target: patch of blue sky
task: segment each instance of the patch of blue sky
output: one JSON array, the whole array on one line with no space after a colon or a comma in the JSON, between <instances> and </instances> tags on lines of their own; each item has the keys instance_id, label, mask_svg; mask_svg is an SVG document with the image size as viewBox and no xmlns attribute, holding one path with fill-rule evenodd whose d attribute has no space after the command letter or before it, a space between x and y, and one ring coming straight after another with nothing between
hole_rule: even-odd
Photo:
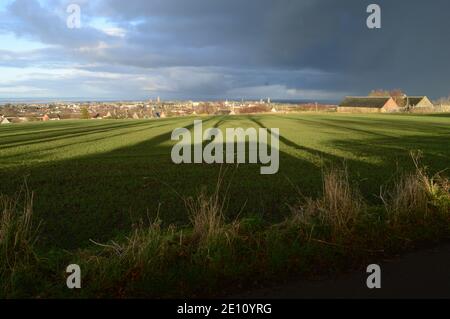
<instances>
[{"instance_id":1,"label":"patch of blue sky","mask_svg":"<svg viewBox=\"0 0 450 319\"><path fill-rule=\"evenodd\" d=\"M0 37L1 49L3 50L15 52L24 52L48 48L49 46L38 41L33 40L22 37L18 37L18 36L11 32L0 32Z\"/></svg>"}]
</instances>

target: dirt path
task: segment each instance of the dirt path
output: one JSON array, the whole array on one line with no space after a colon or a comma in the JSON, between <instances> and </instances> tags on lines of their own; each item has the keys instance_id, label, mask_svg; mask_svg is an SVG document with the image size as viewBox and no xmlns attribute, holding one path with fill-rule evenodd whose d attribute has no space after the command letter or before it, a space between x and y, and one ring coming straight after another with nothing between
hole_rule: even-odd
<instances>
[{"instance_id":1,"label":"dirt path","mask_svg":"<svg viewBox=\"0 0 450 319\"><path fill-rule=\"evenodd\" d=\"M315 298L450 298L450 243L436 248L426 249L405 255L397 259L380 263L381 269L381 289L369 290L366 285L367 274L364 269L359 272L340 276L335 279L320 280L316 281L294 280L289 283L278 286L256 290L234 296L236 298L265 298L276 299L283 298L292 299Z\"/></svg>"}]
</instances>

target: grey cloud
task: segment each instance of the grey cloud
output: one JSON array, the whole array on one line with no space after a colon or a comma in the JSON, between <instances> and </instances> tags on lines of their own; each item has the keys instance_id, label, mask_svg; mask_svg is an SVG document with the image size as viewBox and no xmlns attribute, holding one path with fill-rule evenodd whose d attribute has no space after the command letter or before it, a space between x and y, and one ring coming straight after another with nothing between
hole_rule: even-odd
<instances>
[{"instance_id":1,"label":"grey cloud","mask_svg":"<svg viewBox=\"0 0 450 319\"><path fill-rule=\"evenodd\" d=\"M12 31L21 36L34 37L45 43L57 46L54 52L39 52L49 56L38 59L56 62L78 64L80 68L90 68L100 71L111 70L124 74L140 74L158 82L154 87L174 96L221 96L247 88L266 88L316 92L326 91L335 94L337 100L346 92L362 94L374 88L402 88L413 94L427 94L433 97L450 94L450 88L446 80L450 70L450 45L446 38L450 30L450 21L447 17L450 7L450 2L443 0L424 1L414 0L376 0L382 6L382 30L370 30L365 26L367 15L366 6L375 1L361 0L283 0L212 1L208 0L115 0L81 1L82 11L87 20L100 17L127 31L124 38L109 36L100 30L89 27L74 31L66 28L63 19L56 12L63 12L68 0L52 2L53 11L33 0L16 0L9 9L15 23ZM140 91L140 84L133 82L128 88L130 95ZM15 63L28 63L26 56ZM5 27L12 28L9 22Z\"/></svg>"}]
</instances>

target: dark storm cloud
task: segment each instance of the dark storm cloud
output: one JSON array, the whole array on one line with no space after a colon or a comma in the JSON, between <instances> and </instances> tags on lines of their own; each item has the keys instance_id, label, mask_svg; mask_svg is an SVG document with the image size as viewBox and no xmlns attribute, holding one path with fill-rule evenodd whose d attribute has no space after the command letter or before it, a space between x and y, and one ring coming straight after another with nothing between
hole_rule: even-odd
<instances>
[{"instance_id":1,"label":"dark storm cloud","mask_svg":"<svg viewBox=\"0 0 450 319\"><path fill-rule=\"evenodd\" d=\"M317 93L317 98L334 95L338 100L344 93L363 94L374 88L402 88L412 94L427 94L435 97L450 94L450 86L446 81L450 70L450 43L446 40L450 31L450 2L445 0L420 1L414 0L347 0L343 1L327 0L235 0L219 1L197 0L116 0L78 1L82 8L85 22L101 18L125 32L123 36L114 36L89 25L77 31L66 29L64 19L64 9L67 4L75 1L49 1L45 7L32 0L16 0L8 9L15 22L13 32L21 36L34 37L47 44L55 46L55 59L89 65L82 68L95 72L99 70L124 74L139 74L150 78L150 92L163 92L183 96L225 96L231 92L244 92L247 87L249 91L281 94L290 92L296 96L308 91ZM366 9L369 3L378 3L382 9L382 29L370 31L366 26Z\"/></svg>"},{"instance_id":2,"label":"dark storm cloud","mask_svg":"<svg viewBox=\"0 0 450 319\"><path fill-rule=\"evenodd\" d=\"M92 28L88 27L82 28L77 32L73 32L67 27L64 19L53 11L41 6L38 1L30 0L17 0L9 6L9 13L16 18L13 31L18 35L30 36L45 43L62 45L66 47L75 47L85 45L94 44L107 38L104 34Z\"/></svg>"}]
</instances>

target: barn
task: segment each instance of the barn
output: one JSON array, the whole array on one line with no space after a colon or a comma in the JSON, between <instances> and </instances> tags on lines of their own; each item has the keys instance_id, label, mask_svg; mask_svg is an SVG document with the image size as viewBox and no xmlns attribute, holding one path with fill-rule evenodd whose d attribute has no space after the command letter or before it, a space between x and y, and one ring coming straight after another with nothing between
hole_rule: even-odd
<instances>
[{"instance_id":1,"label":"barn","mask_svg":"<svg viewBox=\"0 0 450 319\"><path fill-rule=\"evenodd\" d=\"M4 117L0 117L0 124L8 124L12 123L7 119L9 118Z\"/></svg>"},{"instance_id":2,"label":"barn","mask_svg":"<svg viewBox=\"0 0 450 319\"><path fill-rule=\"evenodd\" d=\"M399 107L392 97L346 97L340 104L337 109L338 112L361 113L377 113L392 112L399 111Z\"/></svg>"},{"instance_id":3,"label":"barn","mask_svg":"<svg viewBox=\"0 0 450 319\"><path fill-rule=\"evenodd\" d=\"M401 107L404 107L408 109L413 109L417 108L422 109L432 109L434 106L432 102L430 101L428 97L424 96L405 96L396 100L397 104Z\"/></svg>"}]
</instances>

